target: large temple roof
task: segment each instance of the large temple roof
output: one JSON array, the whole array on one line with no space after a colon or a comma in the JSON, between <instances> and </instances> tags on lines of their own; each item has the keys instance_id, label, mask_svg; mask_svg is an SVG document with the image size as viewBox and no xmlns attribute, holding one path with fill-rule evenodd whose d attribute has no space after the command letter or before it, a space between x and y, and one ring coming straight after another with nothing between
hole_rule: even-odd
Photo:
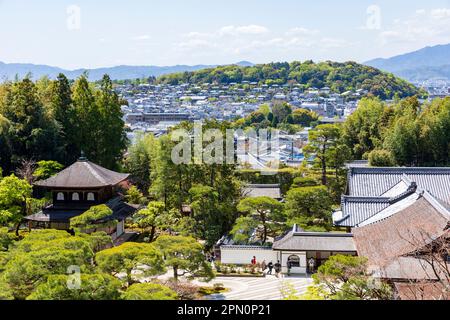
<instances>
[{"instance_id":1,"label":"large temple roof","mask_svg":"<svg viewBox=\"0 0 450 320\"><path fill-rule=\"evenodd\" d=\"M414 257L414 253L428 245L435 240L449 234L447 228L450 221L450 213L438 200L426 191L422 196L418 197L415 202L404 208L399 208L397 212L371 224L353 229L354 239L359 255L367 258L371 270L376 271L376 275L383 278L406 279L424 278L424 265L423 261Z\"/></svg>"},{"instance_id":2,"label":"large temple roof","mask_svg":"<svg viewBox=\"0 0 450 320\"><path fill-rule=\"evenodd\" d=\"M419 189L428 191L432 195L447 206L450 207L450 167L440 168L405 168L401 167L385 168L370 167L364 168L353 167L349 169L348 186L348 195L359 197L382 197L387 195L390 197L395 196L405 191L411 182L415 182ZM397 190L403 188L398 184L404 184L404 190Z\"/></svg>"},{"instance_id":3,"label":"large temple roof","mask_svg":"<svg viewBox=\"0 0 450 320\"><path fill-rule=\"evenodd\" d=\"M129 174L123 174L112 171L86 160L81 159L69 167L49 179L36 182L34 185L47 188L74 188L79 189L100 188L110 186L114 186L125 180L129 177Z\"/></svg>"}]
</instances>

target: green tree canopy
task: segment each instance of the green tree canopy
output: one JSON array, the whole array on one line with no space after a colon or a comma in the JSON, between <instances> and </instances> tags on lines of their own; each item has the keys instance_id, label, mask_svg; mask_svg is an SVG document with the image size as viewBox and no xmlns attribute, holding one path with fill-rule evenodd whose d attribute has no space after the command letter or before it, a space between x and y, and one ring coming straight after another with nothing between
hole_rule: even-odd
<instances>
[{"instance_id":1,"label":"green tree canopy","mask_svg":"<svg viewBox=\"0 0 450 320\"><path fill-rule=\"evenodd\" d=\"M141 210L135 214L133 218L138 227L144 229L150 229L149 239L151 243L154 240L157 230L165 230L169 228L172 228L176 221L176 217L174 212L168 212L165 210L165 206L163 202L150 202L146 208Z\"/></svg>"},{"instance_id":2,"label":"green tree canopy","mask_svg":"<svg viewBox=\"0 0 450 320\"><path fill-rule=\"evenodd\" d=\"M327 229L331 226L332 200L326 187L322 186L313 187L293 188L287 194L285 207L289 225L298 224L303 228L309 230L313 230L317 228L320 230Z\"/></svg>"},{"instance_id":3,"label":"green tree canopy","mask_svg":"<svg viewBox=\"0 0 450 320\"><path fill-rule=\"evenodd\" d=\"M178 300L178 296L176 292L169 288L160 284L152 283L143 283L139 284L134 284L129 287L122 295L122 300L148 300L146 301L153 300Z\"/></svg>"},{"instance_id":4,"label":"green tree canopy","mask_svg":"<svg viewBox=\"0 0 450 320\"><path fill-rule=\"evenodd\" d=\"M193 238L180 236L161 236L156 240L154 244L162 253L165 259L164 260L167 267L171 267L173 270L174 279L177 280L180 275L188 274L193 275L201 276L209 280L214 277L211 266L207 262L203 253L203 246Z\"/></svg>"},{"instance_id":5,"label":"green tree canopy","mask_svg":"<svg viewBox=\"0 0 450 320\"><path fill-rule=\"evenodd\" d=\"M99 221L103 220L111 216L113 212L108 206L104 205L97 205L99 206L94 206L82 214L78 216L74 217L70 219L70 224L71 228L83 230L85 231L101 229L107 226L117 225L117 221L114 220L100 223Z\"/></svg>"},{"instance_id":6,"label":"green tree canopy","mask_svg":"<svg viewBox=\"0 0 450 320\"><path fill-rule=\"evenodd\" d=\"M390 151L384 150L373 150L369 155L369 165L375 167L391 167L395 165L395 160Z\"/></svg>"},{"instance_id":7,"label":"green tree canopy","mask_svg":"<svg viewBox=\"0 0 450 320\"><path fill-rule=\"evenodd\" d=\"M370 152L382 143L383 127L388 127L390 120L388 110L380 100L376 99L369 99L365 98L360 101L357 109L345 122L342 135L344 141L349 148L351 148L354 159L363 159L363 157L367 157Z\"/></svg>"},{"instance_id":8,"label":"green tree canopy","mask_svg":"<svg viewBox=\"0 0 450 320\"><path fill-rule=\"evenodd\" d=\"M146 200L146 199L143 194L136 186L132 186L131 188L127 190L126 194L126 198L125 196L127 202L133 204L143 204Z\"/></svg>"},{"instance_id":9,"label":"green tree canopy","mask_svg":"<svg viewBox=\"0 0 450 320\"><path fill-rule=\"evenodd\" d=\"M34 231L22 240L14 244L8 253L7 260L3 274L3 278L16 299L24 299L30 295L40 283L45 283L48 275L66 274L70 266L79 266L83 272L88 271L91 267L91 261L93 257L93 252L89 242L86 238L78 237L74 237L64 231L50 230Z\"/></svg>"},{"instance_id":10,"label":"green tree canopy","mask_svg":"<svg viewBox=\"0 0 450 320\"><path fill-rule=\"evenodd\" d=\"M313 122L318 121L319 117L315 112L305 109L296 109L295 111L294 109L292 116L294 125L295 123L304 127L310 127Z\"/></svg>"},{"instance_id":11,"label":"green tree canopy","mask_svg":"<svg viewBox=\"0 0 450 320\"><path fill-rule=\"evenodd\" d=\"M263 244L265 244L269 234L273 235L279 230L279 226L284 218L282 214L283 208L283 204L276 200L268 197L258 197L256 198L248 198L241 200L237 207L240 212L247 214L256 221L256 226L262 225L263 230L261 239ZM241 239L243 234L248 234L248 226L252 225L245 219L240 219L236 224L232 231L235 236L239 234Z\"/></svg>"},{"instance_id":12,"label":"green tree canopy","mask_svg":"<svg viewBox=\"0 0 450 320\"><path fill-rule=\"evenodd\" d=\"M26 181L20 179L13 175L0 179L0 224L7 224L12 223L16 224L16 233L18 236L18 229L23 219L27 212L27 201L31 198L32 192L32 186Z\"/></svg>"},{"instance_id":13,"label":"green tree canopy","mask_svg":"<svg viewBox=\"0 0 450 320\"><path fill-rule=\"evenodd\" d=\"M304 150L308 157L312 155L316 157L319 161L322 172L322 184L327 186L327 169L330 162L334 160L336 156L341 154L335 152L339 145L340 132L340 128L336 125L330 124L318 125L314 130L309 131L309 142L308 146L304 148ZM336 167L342 166L344 161L337 162Z\"/></svg>"},{"instance_id":14,"label":"green tree canopy","mask_svg":"<svg viewBox=\"0 0 450 320\"><path fill-rule=\"evenodd\" d=\"M367 271L367 259L360 257L356 257L344 255L336 255L330 257L323 265L319 267L317 274L313 275L314 285L308 289L308 293L303 298L313 300L388 300L392 299L392 291L389 285L377 280L373 279Z\"/></svg>"},{"instance_id":15,"label":"green tree canopy","mask_svg":"<svg viewBox=\"0 0 450 320\"><path fill-rule=\"evenodd\" d=\"M154 162L157 155L157 141L152 134L147 134L141 133L137 135L134 143L128 148L128 155L124 162L126 170L131 174L131 178L138 188L147 194L152 182L152 176L151 169L154 168Z\"/></svg>"},{"instance_id":16,"label":"green tree canopy","mask_svg":"<svg viewBox=\"0 0 450 320\"><path fill-rule=\"evenodd\" d=\"M147 267L143 271L145 275L150 276L161 274L165 272L163 259L159 250L151 244L126 242L120 246L98 252L95 257L96 264L101 271L109 274L116 275L122 272L126 273L127 278L126 280L128 285L132 284L135 281L132 275L132 271L143 265Z\"/></svg>"},{"instance_id":17,"label":"green tree canopy","mask_svg":"<svg viewBox=\"0 0 450 320\"><path fill-rule=\"evenodd\" d=\"M69 288L68 284L71 280L69 275L52 275L48 277L46 282L39 285L32 294L27 297L27 300L68 300L72 301L91 300L116 300L120 299L121 282L113 276L105 274L80 274L80 288Z\"/></svg>"},{"instance_id":18,"label":"green tree canopy","mask_svg":"<svg viewBox=\"0 0 450 320\"><path fill-rule=\"evenodd\" d=\"M53 176L62 170L64 167L63 165L55 161L41 161L37 162L37 167L33 174L33 175L36 179L37 180L44 180L49 178Z\"/></svg>"}]
</instances>

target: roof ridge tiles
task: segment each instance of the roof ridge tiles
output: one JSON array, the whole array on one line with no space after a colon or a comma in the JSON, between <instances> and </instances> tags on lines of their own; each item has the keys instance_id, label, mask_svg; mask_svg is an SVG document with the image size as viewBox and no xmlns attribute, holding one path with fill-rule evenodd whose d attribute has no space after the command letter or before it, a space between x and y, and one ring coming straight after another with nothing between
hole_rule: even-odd
<instances>
[{"instance_id":1,"label":"roof ridge tiles","mask_svg":"<svg viewBox=\"0 0 450 320\"><path fill-rule=\"evenodd\" d=\"M352 174L355 173L394 173L403 174L407 175L407 172L415 173L416 174L422 172L429 174L439 174L446 173L450 174L450 167L351 167L350 170Z\"/></svg>"},{"instance_id":2,"label":"roof ridge tiles","mask_svg":"<svg viewBox=\"0 0 450 320\"><path fill-rule=\"evenodd\" d=\"M418 186L416 182L411 182L411 183L407 190L404 192L394 197L392 197L390 203L391 205L396 203L417 192L418 190Z\"/></svg>"},{"instance_id":3,"label":"roof ridge tiles","mask_svg":"<svg viewBox=\"0 0 450 320\"><path fill-rule=\"evenodd\" d=\"M389 203L392 199L392 197L388 197L370 196L342 196L342 203L351 201L356 202L362 202L381 203Z\"/></svg>"}]
</instances>

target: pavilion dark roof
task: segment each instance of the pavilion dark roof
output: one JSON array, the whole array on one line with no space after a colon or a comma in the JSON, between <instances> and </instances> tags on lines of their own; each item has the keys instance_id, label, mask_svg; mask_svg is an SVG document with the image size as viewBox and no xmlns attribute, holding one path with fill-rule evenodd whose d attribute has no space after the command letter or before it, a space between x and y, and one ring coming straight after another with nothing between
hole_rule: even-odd
<instances>
[{"instance_id":1,"label":"pavilion dark roof","mask_svg":"<svg viewBox=\"0 0 450 320\"><path fill-rule=\"evenodd\" d=\"M84 213L87 210L69 208L71 209L57 208L50 207L38 213L24 218L27 220L39 222L46 222L69 223L71 218L78 216ZM127 204L122 196L119 196L112 199L105 203L112 211L112 215L98 221L99 223L107 221L116 220L122 220L133 214L135 212L141 207L137 205Z\"/></svg>"},{"instance_id":2,"label":"pavilion dark roof","mask_svg":"<svg viewBox=\"0 0 450 320\"><path fill-rule=\"evenodd\" d=\"M100 188L110 186L114 186L125 180L129 177L129 174L123 174L112 171L86 160L79 160L69 167L52 177L46 180L36 182L35 185L40 187L51 188L73 188L78 189Z\"/></svg>"}]
</instances>

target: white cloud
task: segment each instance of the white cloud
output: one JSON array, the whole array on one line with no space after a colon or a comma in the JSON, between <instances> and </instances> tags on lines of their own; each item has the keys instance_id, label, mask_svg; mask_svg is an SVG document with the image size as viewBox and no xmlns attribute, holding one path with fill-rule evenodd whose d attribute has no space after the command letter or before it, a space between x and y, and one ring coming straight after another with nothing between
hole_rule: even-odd
<instances>
[{"instance_id":1,"label":"white cloud","mask_svg":"<svg viewBox=\"0 0 450 320\"><path fill-rule=\"evenodd\" d=\"M347 47L353 44L343 39L324 36L319 30L305 28L300 26L286 30L272 31L263 26L255 25L236 26L230 25L208 32L189 32L181 35L181 40L174 44L174 52L181 56L202 57L208 57L215 60L220 57L225 58L229 61L251 59L248 57L262 57L264 60L271 59L267 57L279 57L275 60L286 59L309 59L311 56L306 54L312 50L326 54L327 58L331 58L330 49L335 49Z\"/></svg>"},{"instance_id":2,"label":"white cloud","mask_svg":"<svg viewBox=\"0 0 450 320\"><path fill-rule=\"evenodd\" d=\"M382 45L387 45L411 43L420 46L431 45L441 43L445 43L450 41L450 9L444 8L439 9L425 10L424 9L416 10L414 14L405 19L396 19L390 26L380 33L380 38Z\"/></svg>"},{"instance_id":3,"label":"white cloud","mask_svg":"<svg viewBox=\"0 0 450 320\"><path fill-rule=\"evenodd\" d=\"M206 38L211 37L212 34L208 33L195 32L191 32L185 35L187 36L185 37L190 38Z\"/></svg>"},{"instance_id":4,"label":"white cloud","mask_svg":"<svg viewBox=\"0 0 450 320\"><path fill-rule=\"evenodd\" d=\"M137 41L146 41L151 39L151 36L146 34L144 35L139 35L132 38L132 40Z\"/></svg>"},{"instance_id":5,"label":"white cloud","mask_svg":"<svg viewBox=\"0 0 450 320\"><path fill-rule=\"evenodd\" d=\"M446 19L450 18L450 9L445 8L443 9L435 9L431 11L431 14L432 18L437 20Z\"/></svg>"},{"instance_id":6,"label":"white cloud","mask_svg":"<svg viewBox=\"0 0 450 320\"><path fill-rule=\"evenodd\" d=\"M268 33L269 31L266 27L258 25L235 26L234 26L232 26L234 25L228 26L222 27L219 31L219 35L230 35L234 36L245 35L259 35Z\"/></svg>"},{"instance_id":7,"label":"white cloud","mask_svg":"<svg viewBox=\"0 0 450 320\"><path fill-rule=\"evenodd\" d=\"M301 36L311 36L319 34L319 30L315 29L309 29L301 27L296 27L291 29L286 32L286 35L290 36L294 35Z\"/></svg>"},{"instance_id":8,"label":"white cloud","mask_svg":"<svg viewBox=\"0 0 450 320\"><path fill-rule=\"evenodd\" d=\"M338 48L342 48L353 45L352 44L352 43L342 39L330 38L322 38L320 41L320 45L323 49Z\"/></svg>"}]
</instances>

